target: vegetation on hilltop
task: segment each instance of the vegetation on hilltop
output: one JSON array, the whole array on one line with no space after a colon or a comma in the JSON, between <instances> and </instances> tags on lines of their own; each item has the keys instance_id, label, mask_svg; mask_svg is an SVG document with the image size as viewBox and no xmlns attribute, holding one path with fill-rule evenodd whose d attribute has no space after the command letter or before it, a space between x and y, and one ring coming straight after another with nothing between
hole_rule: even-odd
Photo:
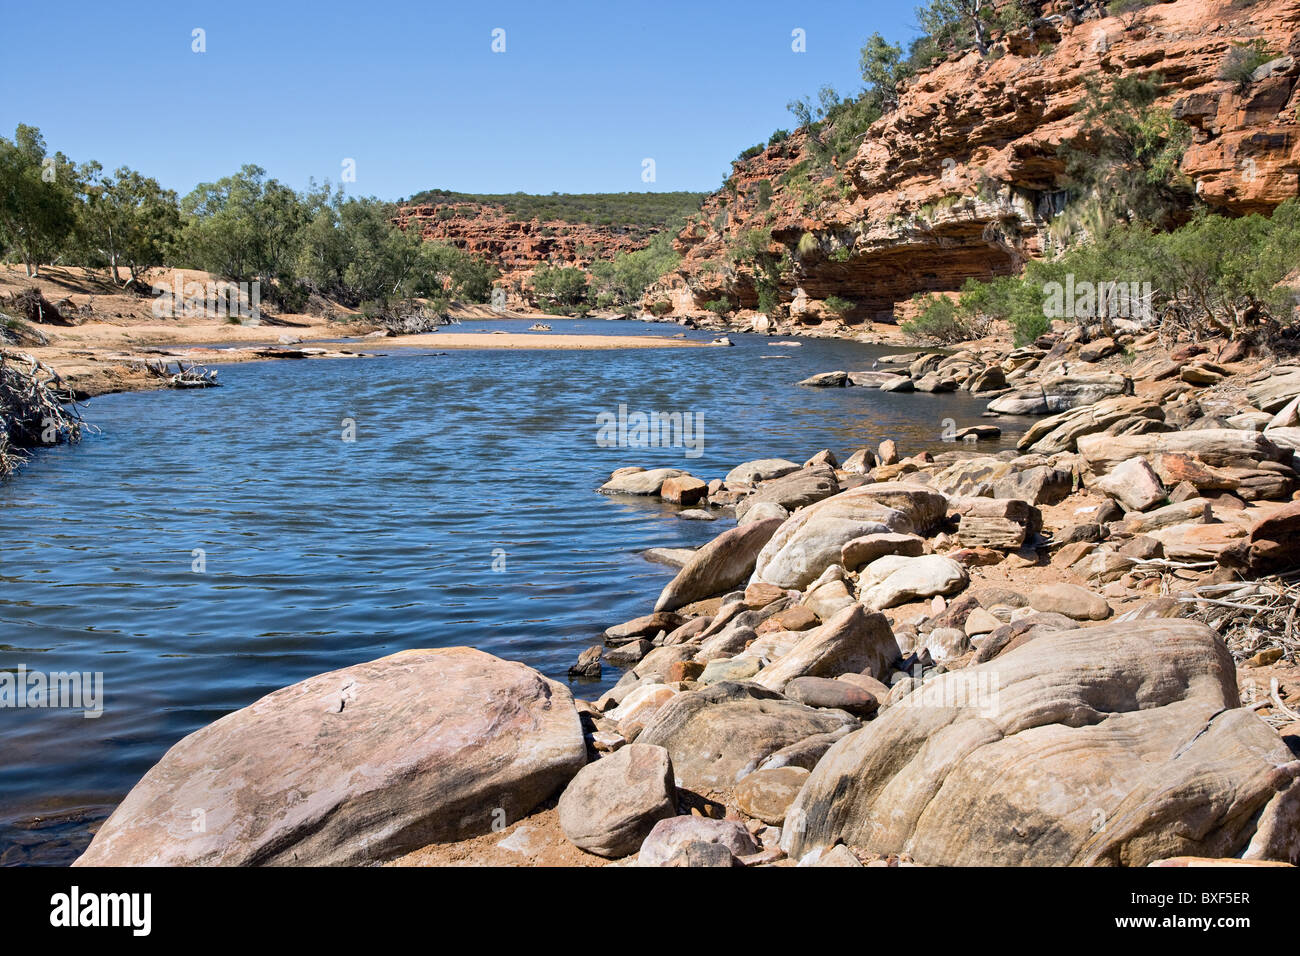
<instances>
[{"instance_id":1,"label":"vegetation on hilltop","mask_svg":"<svg viewBox=\"0 0 1300 956\"><path fill-rule=\"evenodd\" d=\"M706 194L690 192L640 192L536 195L519 192L511 194L470 194L441 189L430 189L410 197L408 204L473 204L497 207L512 221L554 221L588 224L622 230L641 237L663 229L671 222L682 220L696 212Z\"/></svg>"}]
</instances>

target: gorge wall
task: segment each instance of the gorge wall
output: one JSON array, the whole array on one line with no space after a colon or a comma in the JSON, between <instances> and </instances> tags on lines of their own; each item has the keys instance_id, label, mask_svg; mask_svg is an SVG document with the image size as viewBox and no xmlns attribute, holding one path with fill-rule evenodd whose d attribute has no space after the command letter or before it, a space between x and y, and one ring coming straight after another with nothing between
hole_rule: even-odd
<instances>
[{"instance_id":1,"label":"gorge wall","mask_svg":"<svg viewBox=\"0 0 1300 956\"><path fill-rule=\"evenodd\" d=\"M1042 15L1029 26L996 38L987 57L973 51L951 57L902 85L897 106L871 126L853 158L819 183L798 182L789 174L809 148L805 129L736 165L727 187L711 195L676 240L682 264L647 293L646 304L687 316L724 297L743 310L759 305L753 267L728 254L745 234L770 230L769 257L782 259L777 310L806 325L833 318L824 301L832 296L852 304L843 317L850 323L894 319L915 292L955 292L969 278L985 279L1017 271L1026 259L1051 252L1051 220L1062 210L1065 165L1058 148L1082 139L1078 108L1090 77L1162 75L1166 88L1160 104L1193 129L1193 140L1180 166L1209 208L1236 214L1267 211L1300 192L1300 64L1300 0L1174 0L1119 17L1094 8L1079 15L1068 1L1036 5ZM1274 59L1259 68L1247 87L1215 77L1234 43L1261 39Z\"/></svg>"},{"instance_id":2,"label":"gorge wall","mask_svg":"<svg viewBox=\"0 0 1300 956\"><path fill-rule=\"evenodd\" d=\"M644 248L650 240L646 229L614 225L607 226L556 220L522 220L511 217L503 207L490 203L457 201L444 203L399 205L397 222L403 229L416 228L425 240L446 242L472 254L488 259L500 268L502 284L515 293L536 268L542 265L588 268L596 259L609 259L619 252L629 252Z\"/></svg>"}]
</instances>

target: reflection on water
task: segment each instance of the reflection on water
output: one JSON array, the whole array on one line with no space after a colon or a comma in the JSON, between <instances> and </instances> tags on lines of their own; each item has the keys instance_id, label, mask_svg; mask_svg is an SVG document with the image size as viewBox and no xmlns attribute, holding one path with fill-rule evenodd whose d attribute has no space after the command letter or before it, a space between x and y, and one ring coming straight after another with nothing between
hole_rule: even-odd
<instances>
[{"instance_id":1,"label":"reflection on water","mask_svg":"<svg viewBox=\"0 0 1300 956\"><path fill-rule=\"evenodd\" d=\"M89 839L87 826L104 815L168 747L187 733L290 682L406 648L468 644L530 664L558 680L604 627L646 612L673 570L646 562L635 553L652 546L698 546L729 524L684 521L659 502L606 498L593 491L614 468L629 464L683 467L707 480L755 456L804 459L825 446L840 455L895 437L903 454L943 450L944 419L975 425L985 404L959 395L902 395L863 389L794 389L792 383L818 370L869 368L880 350L849 343L809 340L800 348L772 347L764 337L733 335L734 348L573 352L458 351L333 361L260 363L222 368L222 390L114 395L94 400L87 416L103 430L77 445L43 451L0 491L0 670L103 672L104 716L48 709L0 709L0 863L70 862ZM597 415L629 411L694 413L704 423L703 454L687 459L685 448L615 449L597 444ZM552 320L556 331L671 334L672 326ZM596 696L618 676L607 666L605 679L573 685L580 696ZM518 325L467 323L461 330ZM343 440L350 419L356 440Z\"/></svg>"}]
</instances>

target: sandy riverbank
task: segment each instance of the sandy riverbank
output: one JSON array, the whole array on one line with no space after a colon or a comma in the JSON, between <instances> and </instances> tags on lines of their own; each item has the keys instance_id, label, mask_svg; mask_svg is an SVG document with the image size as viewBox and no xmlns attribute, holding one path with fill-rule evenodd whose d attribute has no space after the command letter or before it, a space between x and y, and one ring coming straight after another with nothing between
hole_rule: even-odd
<instances>
[{"instance_id":1,"label":"sandy riverbank","mask_svg":"<svg viewBox=\"0 0 1300 956\"><path fill-rule=\"evenodd\" d=\"M225 364L264 360L359 357L406 349L595 350L704 347L705 343L670 336L592 335L536 331L462 332L452 326L439 332L405 336L369 337L375 327L352 312L333 319L307 314L266 315L257 326L200 316L160 318L153 313L154 299L125 293L101 276L83 269L49 269L39 278L29 279L21 268L0 266L0 298L34 285L50 303L60 303L68 322L36 325L47 344L16 344L13 349L29 354L53 368L80 397L166 387L166 380L148 372L148 363ZM453 316L467 321L490 319L538 320L542 313L498 313L485 306L469 305L454 307ZM210 281L205 273L184 271L184 281Z\"/></svg>"}]
</instances>

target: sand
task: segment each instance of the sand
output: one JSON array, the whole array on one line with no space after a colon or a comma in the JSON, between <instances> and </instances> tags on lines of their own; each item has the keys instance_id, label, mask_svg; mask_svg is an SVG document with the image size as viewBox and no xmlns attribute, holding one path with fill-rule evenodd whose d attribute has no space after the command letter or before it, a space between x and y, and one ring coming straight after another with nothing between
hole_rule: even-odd
<instances>
[{"instance_id":1,"label":"sand","mask_svg":"<svg viewBox=\"0 0 1300 956\"><path fill-rule=\"evenodd\" d=\"M77 312L72 325L42 324L37 328L49 339L48 344L5 346L10 350L29 354L53 368L80 399L117 391L166 387L166 380L148 372L145 363L218 364L290 358L356 358L409 350L594 350L707 347L705 343L666 336L596 335L525 331L463 333L450 326L433 333L404 336L368 337L374 327L359 315L341 310L343 321L304 314L264 315L259 325L245 325L216 318L193 316L159 317L153 313L154 297L129 295L107 281L106 275L79 268L44 268L41 276L30 280L21 267L0 265L0 298L35 284L51 304L69 299ZM496 313L486 306L469 305L453 308L452 315L465 320L496 319L544 321L543 313ZM146 279L169 284L176 273L172 270L157 270ZM213 278L206 273L183 270L183 281L208 282Z\"/></svg>"}]
</instances>

